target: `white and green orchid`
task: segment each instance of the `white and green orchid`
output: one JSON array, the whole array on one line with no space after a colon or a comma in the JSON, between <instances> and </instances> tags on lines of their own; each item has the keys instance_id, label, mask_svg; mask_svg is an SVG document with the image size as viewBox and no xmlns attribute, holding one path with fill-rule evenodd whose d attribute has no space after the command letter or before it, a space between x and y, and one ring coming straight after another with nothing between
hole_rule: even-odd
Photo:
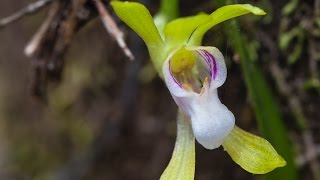
<instances>
[{"instance_id":1,"label":"white and green orchid","mask_svg":"<svg viewBox=\"0 0 320 180\"><path fill-rule=\"evenodd\" d=\"M207 149L215 149L222 145L234 161L244 169L254 174L262 174L267 173L278 167L282 167L286 164L285 160L278 154L269 142L262 138L246 132L235 125L235 118L233 114L219 99L217 89L225 82L227 75L227 70L223 55L217 48L208 46L201 46L201 44L204 34L211 28L221 22L239 16L250 13L257 15L265 15L264 11L258 8L248 4L244 4L230 5L222 7L210 14L201 14L177 19L170 22L164 26L163 31L158 30L148 10L141 4L133 2L125 2L113 1L111 4L117 15L143 39L147 46L153 63L161 78L163 78L172 96L179 108L177 140L172 158L161 179L194 179L195 157L194 138Z\"/></svg>"}]
</instances>

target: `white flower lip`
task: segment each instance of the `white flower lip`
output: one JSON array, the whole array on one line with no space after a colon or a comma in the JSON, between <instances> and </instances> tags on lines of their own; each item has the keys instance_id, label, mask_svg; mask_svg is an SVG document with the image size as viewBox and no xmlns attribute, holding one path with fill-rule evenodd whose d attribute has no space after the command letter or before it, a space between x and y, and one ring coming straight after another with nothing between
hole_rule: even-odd
<instances>
[{"instance_id":1,"label":"white flower lip","mask_svg":"<svg viewBox=\"0 0 320 180\"><path fill-rule=\"evenodd\" d=\"M192 76L191 81L200 79L201 83L200 91L198 92L191 88L186 88L180 80L184 79L184 74L181 75L181 79L177 79L171 68L171 62L173 55L178 51L175 51L169 55L163 66L163 73L165 82L176 103L182 111L188 116L191 121L193 132L198 142L206 148L209 149L214 149L219 147L234 127L235 121L234 115L230 112L226 106L222 104L218 97L217 88L221 86L225 82L226 78L227 72L223 56L217 48L213 47L208 47L201 46L197 47L185 47L186 50L194 52L196 56L196 60L194 68L198 68L194 71L188 71ZM186 84L192 87L195 86L196 82L190 82L190 77Z\"/></svg>"}]
</instances>

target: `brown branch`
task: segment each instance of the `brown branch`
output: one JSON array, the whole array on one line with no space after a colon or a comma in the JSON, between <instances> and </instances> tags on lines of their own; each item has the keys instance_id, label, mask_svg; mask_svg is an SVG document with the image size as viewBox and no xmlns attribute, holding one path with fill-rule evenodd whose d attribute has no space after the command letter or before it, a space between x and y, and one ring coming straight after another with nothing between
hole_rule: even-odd
<instances>
[{"instance_id":1,"label":"brown branch","mask_svg":"<svg viewBox=\"0 0 320 180\"><path fill-rule=\"evenodd\" d=\"M43 100L45 101L47 85L51 82L59 82L64 65L64 55L68 48L73 37L77 31L99 13L102 21L105 27L108 31L115 39L125 54L132 60L134 57L123 40L123 35L101 1L83 0L37 0L14 14L0 21L0 28L10 24L29 14L31 14L50 4L49 11L47 17L42 24L31 40L25 48L24 52L28 57L32 58L32 64L34 69L33 80L31 86L33 94Z\"/></svg>"},{"instance_id":2,"label":"brown branch","mask_svg":"<svg viewBox=\"0 0 320 180\"><path fill-rule=\"evenodd\" d=\"M52 2L52 6L50 6L48 15L44 22L25 49L25 54L30 57L32 57L32 64L34 69L33 80L31 87L34 95L42 100L46 100L46 91L48 83L53 82L60 82L64 64L64 55L68 48L73 37L77 31L96 15L95 10L90 5L87 0L72 0L68 1L64 0L57 0ZM83 12L89 12L84 14L87 16L83 15Z\"/></svg>"},{"instance_id":3,"label":"brown branch","mask_svg":"<svg viewBox=\"0 0 320 180\"><path fill-rule=\"evenodd\" d=\"M0 20L0 28L2 28L24 17L24 16L32 14L36 12L44 7L53 1L54 0L39 0L30 4L13 14L7 17Z\"/></svg>"},{"instance_id":4,"label":"brown branch","mask_svg":"<svg viewBox=\"0 0 320 180\"><path fill-rule=\"evenodd\" d=\"M53 7L50 9L47 17L42 24L35 34L33 36L29 43L26 46L24 50L24 52L27 57L31 57L35 55L36 51L37 53L39 49L40 48L42 43L46 36L51 24L53 21L58 10L58 6L57 4L53 4Z\"/></svg>"},{"instance_id":5,"label":"brown branch","mask_svg":"<svg viewBox=\"0 0 320 180\"><path fill-rule=\"evenodd\" d=\"M135 59L134 58L133 54L127 46L124 40L123 39L123 34L108 12L101 0L93 0L98 11L102 22L103 22L105 28L111 36L113 36L117 42L119 46L123 51L126 56L131 60Z\"/></svg>"}]
</instances>

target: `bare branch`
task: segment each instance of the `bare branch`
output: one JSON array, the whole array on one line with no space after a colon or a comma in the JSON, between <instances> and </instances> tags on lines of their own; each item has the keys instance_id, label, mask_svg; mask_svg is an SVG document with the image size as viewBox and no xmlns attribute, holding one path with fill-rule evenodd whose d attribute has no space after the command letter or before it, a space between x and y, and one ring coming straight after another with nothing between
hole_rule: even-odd
<instances>
[{"instance_id":1,"label":"bare branch","mask_svg":"<svg viewBox=\"0 0 320 180\"><path fill-rule=\"evenodd\" d=\"M314 151L315 152L309 153L311 152L307 152L304 154L299 155L296 159L296 164L300 167L302 167L309 163L310 161L314 161L315 159L319 158L320 154L320 145L316 145Z\"/></svg>"},{"instance_id":2,"label":"bare branch","mask_svg":"<svg viewBox=\"0 0 320 180\"><path fill-rule=\"evenodd\" d=\"M50 25L54 19L56 14L58 10L58 6L57 4L53 4L55 5L50 9L47 17L44 21L41 26L32 38L31 40L26 46L24 50L25 55L28 57L32 57L38 51L41 44L45 38L45 36L50 26Z\"/></svg>"},{"instance_id":3,"label":"bare branch","mask_svg":"<svg viewBox=\"0 0 320 180\"><path fill-rule=\"evenodd\" d=\"M2 28L24 17L24 16L32 14L36 12L41 9L47 5L54 0L39 0L35 2L30 4L22 9L11 15L7 17L0 20L0 28Z\"/></svg>"},{"instance_id":4,"label":"bare branch","mask_svg":"<svg viewBox=\"0 0 320 180\"><path fill-rule=\"evenodd\" d=\"M118 44L125 54L130 60L133 60L134 58L133 54L127 46L124 40L123 39L123 34L108 12L101 0L93 0L99 13L101 19L105 27L109 34L115 38Z\"/></svg>"}]
</instances>

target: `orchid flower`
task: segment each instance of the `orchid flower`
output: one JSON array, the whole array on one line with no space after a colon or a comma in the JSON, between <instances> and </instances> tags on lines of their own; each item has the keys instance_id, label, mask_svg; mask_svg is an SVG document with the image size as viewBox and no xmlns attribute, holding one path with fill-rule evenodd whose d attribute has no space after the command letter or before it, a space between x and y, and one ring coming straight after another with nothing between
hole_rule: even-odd
<instances>
[{"instance_id":1,"label":"orchid flower","mask_svg":"<svg viewBox=\"0 0 320 180\"><path fill-rule=\"evenodd\" d=\"M281 157L267 140L244 131L235 125L235 118L233 114L220 100L218 96L218 89L225 82L227 75L227 70L223 55L217 48L208 46L201 46L201 42L204 35L208 30L217 24L226 20L249 13L256 15L265 15L264 11L258 8L248 4L244 4L230 5L222 7L210 14L201 14L193 16L181 18L171 21L162 28L157 28L148 10L141 4L133 2L125 2L113 1L111 4L117 15L143 39L147 46L153 63L159 75L163 79L179 109L177 135L176 145L170 162L160 179L194 179L195 153L194 138L204 147L208 149L216 149L222 145L234 161L244 169L254 174L262 174L267 173L278 167L282 167L286 164L285 160Z\"/></svg>"}]
</instances>

